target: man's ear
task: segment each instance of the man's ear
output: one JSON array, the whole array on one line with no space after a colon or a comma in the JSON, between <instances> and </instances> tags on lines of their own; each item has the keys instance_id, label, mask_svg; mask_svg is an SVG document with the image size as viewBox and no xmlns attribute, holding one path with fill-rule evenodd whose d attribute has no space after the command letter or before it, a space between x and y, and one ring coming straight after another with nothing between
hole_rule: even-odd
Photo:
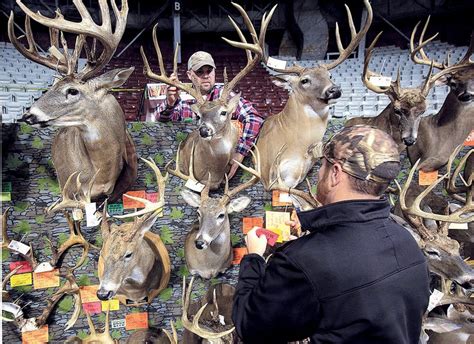
<instances>
[{"instance_id":1,"label":"man's ear","mask_svg":"<svg viewBox=\"0 0 474 344\"><path fill-rule=\"evenodd\" d=\"M89 84L96 90L108 90L122 86L127 80L134 71L135 67L131 67L127 69L123 68L115 69L98 76L88 81L88 85Z\"/></svg>"},{"instance_id":2,"label":"man's ear","mask_svg":"<svg viewBox=\"0 0 474 344\"><path fill-rule=\"evenodd\" d=\"M340 164L338 163L334 163L336 164L331 164L330 168L329 179L330 177L331 186L336 186L342 182L344 177L345 179L347 176L346 174L345 176Z\"/></svg>"}]
</instances>

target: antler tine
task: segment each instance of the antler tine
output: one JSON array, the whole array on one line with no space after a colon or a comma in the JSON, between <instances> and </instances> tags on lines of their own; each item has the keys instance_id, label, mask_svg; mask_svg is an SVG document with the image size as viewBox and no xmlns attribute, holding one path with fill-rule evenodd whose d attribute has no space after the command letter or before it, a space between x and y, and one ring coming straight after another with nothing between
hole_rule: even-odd
<instances>
[{"instance_id":1,"label":"antler tine","mask_svg":"<svg viewBox=\"0 0 474 344\"><path fill-rule=\"evenodd\" d=\"M236 163L244 170L252 174L252 178L244 183L238 186L231 190L228 190L228 186L226 187L225 192L221 200L225 204L227 204L233 196L234 196L245 189L252 186L258 182L261 178L261 164L260 153L256 145L253 152L253 150L249 151L252 154L255 168L246 167L241 163L233 159L234 163Z\"/></svg>"},{"instance_id":2,"label":"antler tine","mask_svg":"<svg viewBox=\"0 0 474 344\"><path fill-rule=\"evenodd\" d=\"M11 42L20 53L28 59L52 69L58 70L62 73L66 73L68 71L68 67L65 61L61 61L56 57L52 55L43 56L38 52L35 41L33 35L31 27L30 17L28 16L25 17L25 28L26 36L28 43L28 49L23 45L15 35L14 30L14 15L12 10L8 22L8 35ZM54 35L50 37L51 42L51 46L57 46L57 41Z\"/></svg>"},{"instance_id":3,"label":"antler tine","mask_svg":"<svg viewBox=\"0 0 474 344\"><path fill-rule=\"evenodd\" d=\"M474 30L471 34L470 44L466 53L459 63L462 64L472 64L474 63L470 58L473 53L474 49Z\"/></svg>"},{"instance_id":4,"label":"antler tine","mask_svg":"<svg viewBox=\"0 0 474 344\"><path fill-rule=\"evenodd\" d=\"M158 202L152 202L146 199L145 199L124 194L125 197L141 202L145 204L145 208L139 211L130 214L115 216L115 217L120 219L134 217L151 213L158 213L163 207L165 202L164 199L165 187L169 176L167 172L164 177L155 162L151 158L147 160L148 159L141 158L149 167L153 169L156 177L158 186L158 190L160 197Z\"/></svg>"},{"instance_id":5,"label":"antler tine","mask_svg":"<svg viewBox=\"0 0 474 344\"><path fill-rule=\"evenodd\" d=\"M235 86L242 78L248 74L261 59L263 55L262 47L260 43L255 29L247 13L239 4L232 2L232 5L238 10L242 17L246 26L250 33L253 43L248 43L239 27L233 19L229 16L229 20L237 32L241 42L233 41L226 38L222 37L224 41L233 46L241 49L245 49L247 57L247 64L229 83L225 84L220 98L226 101L231 92ZM266 29L268 25L262 25L261 30ZM252 51L256 55L252 57ZM262 30L260 33L260 37L262 37ZM261 24L265 24L263 20Z\"/></svg>"},{"instance_id":6,"label":"antler tine","mask_svg":"<svg viewBox=\"0 0 474 344\"><path fill-rule=\"evenodd\" d=\"M163 57L159 45L156 30L157 32L158 23L154 25L152 32L152 37L155 50L157 55L160 72L160 75L153 72L150 66L147 58L144 51L143 46L140 47L140 52L144 63L144 67L143 72L148 78L166 83L166 84L174 86L185 92L189 94L196 99L198 104L203 104L204 101L198 87L191 87L177 80L173 80L168 77L164 66ZM173 63L175 74L177 69L177 53L178 45L175 50Z\"/></svg>"},{"instance_id":7,"label":"antler tine","mask_svg":"<svg viewBox=\"0 0 474 344\"><path fill-rule=\"evenodd\" d=\"M163 329L163 331L168 338L171 344L178 344L178 340L177 333L175 328L174 323L173 321L170 321L170 325L172 330L172 335L165 329Z\"/></svg>"},{"instance_id":8,"label":"antler tine","mask_svg":"<svg viewBox=\"0 0 474 344\"><path fill-rule=\"evenodd\" d=\"M340 36L338 23L336 23L336 41L340 55L336 60L331 63L320 65L328 70L331 70L348 58L352 52L358 45L370 27L373 18L373 14L371 6L368 0L364 0L364 4L367 10L367 18L363 28L362 28L360 32L356 33L353 21L351 12L348 6L346 4L345 6L347 13L349 25L351 33L351 41L348 46L344 49L342 45Z\"/></svg>"},{"instance_id":9,"label":"antler tine","mask_svg":"<svg viewBox=\"0 0 474 344\"><path fill-rule=\"evenodd\" d=\"M472 149L461 159L459 163L455 169L454 173L451 174L452 165L456 156L457 156L462 149L464 145L459 145L453 152L450 156L448 161L447 168L448 174L449 172L448 179L446 185L446 190L451 194L455 194L462 193L467 191L467 189L470 185L469 181L462 180L466 184L462 187L456 186L456 181L458 177L461 177L461 172L463 169L469 156L474 153L474 149Z\"/></svg>"},{"instance_id":10,"label":"antler tine","mask_svg":"<svg viewBox=\"0 0 474 344\"><path fill-rule=\"evenodd\" d=\"M11 241L8 236L7 229L7 220L11 207L7 207L4 212L2 216L2 249L3 249L7 248Z\"/></svg>"},{"instance_id":11,"label":"antler tine","mask_svg":"<svg viewBox=\"0 0 474 344\"><path fill-rule=\"evenodd\" d=\"M445 66L441 63L437 62L434 60L430 60L424 51L423 48L429 43L437 37L439 33L437 33L425 41L423 41L430 19L430 16L428 16L423 29L421 33L417 47L415 49L415 44L414 42L416 33L419 25L422 22L420 21L416 24L412 32L410 39L410 56L414 63L426 65L430 65L433 63L434 67L442 70ZM417 57L418 52L421 56L421 58Z\"/></svg>"},{"instance_id":12,"label":"antler tine","mask_svg":"<svg viewBox=\"0 0 474 344\"><path fill-rule=\"evenodd\" d=\"M24 265L19 265L10 272L4 276L3 280L2 281L2 292L5 291L6 286L10 278L18 272L23 266Z\"/></svg>"},{"instance_id":13,"label":"antler tine","mask_svg":"<svg viewBox=\"0 0 474 344\"><path fill-rule=\"evenodd\" d=\"M172 162L172 161L168 162L168 163L165 168L169 173L173 175L186 181L191 180L197 182L197 181L194 175L194 167L193 169L194 161L194 157L195 145L193 141L193 143L191 151L189 167L188 168L189 175L185 175L185 174L181 172L179 165L179 158L180 152L183 146L183 141L179 146L176 155L176 168L171 170L170 166Z\"/></svg>"},{"instance_id":14,"label":"antler tine","mask_svg":"<svg viewBox=\"0 0 474 344\"><path fill-rule=\"evenodd\" d=\"M429 93L430 90L434 84L431 79L432 75L433 66L433 61L432 61L427 75L423 85L421 89L422 89L422 94L426 97Z\"/></svg>"},{"instance_id":15,"label":"antler tine","mask_svg":"<svg viewBox=\"0 0 474 344\"><path fill-rule=\"evenodd\" d=\"M383 32L382 30L374 39L369 47L366 49L364 61L364 67L362 76L362 80L365 86L370 90L376 93L385 93L389 91L390 87L384 88L377 86L370 81L370 77L376 75L376 73L372 72L369 68L370 59L371 59L373 53L373 49L375 45L382 34Z\"/></svg>"},{"instance_id":16,"label":"antler tine","mask_svg":"<svg viewBox=\"0 0 474 344\"><path fill-rule=\"evenodd\" d=\"M231 333L235 330L235 326L230 329L222 332L217 332L217 333L206 330L200 327L199 320L201 316L208 304L207 303L200 308L193 318L192 323L188 318L187 312L189 307L191 295L192 287L194 281L194 277L192 277L190 283L186 289L186 280L183 276L183 292L182 296L183 300L183 307L182 322L184 327L195 334L204 339L218 339Z\"/></svg>"},{"instance_id":17,"label":"antler tine","mask_svg":"<svg viewBox=\"0 0 474 344\"><path fill-rule=\"evenodd\" d=\"M211 182L211 174L212 173L208 172L208 179L205 185L205 186L201 192L201 203L209 198L209 194Z\"/></svg>"}]
</instances>

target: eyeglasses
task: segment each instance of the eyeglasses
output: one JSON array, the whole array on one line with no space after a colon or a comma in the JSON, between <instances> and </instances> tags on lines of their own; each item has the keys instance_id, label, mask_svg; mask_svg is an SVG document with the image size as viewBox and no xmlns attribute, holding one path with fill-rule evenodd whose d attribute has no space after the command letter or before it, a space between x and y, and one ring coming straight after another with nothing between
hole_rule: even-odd
<instances>
[{"instance_id":1,"label":"eyeglasses","mask_svg":"<svg viewBox=\"0 0 474 344\"><path fill-rule=\"evenodd\" d=\"M214 70L215 69L211 67L209 68L201 68L193 72L199 77L203 77L205 75L210 75Z\"/></svg>"}]
</instances>

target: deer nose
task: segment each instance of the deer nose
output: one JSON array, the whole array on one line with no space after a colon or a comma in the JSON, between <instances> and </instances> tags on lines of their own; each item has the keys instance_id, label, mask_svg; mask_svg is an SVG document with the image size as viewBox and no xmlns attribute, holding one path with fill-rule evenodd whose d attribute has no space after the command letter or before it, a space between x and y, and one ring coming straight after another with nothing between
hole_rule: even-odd
<instances>
[{"instance_id":1,"label":"deer nose","mask_svg":"<svg viewBox=\"0 0 474 344\"><path fill-rule=\"evenodd\" d=\"M405 144L405 145L409 146L413 145L416 141L416 138L412 137L406 137L408 138L403 138L403 140Z\"/></svg>"},{"instance_id":2,"label":"deer nose","mask_svg":"<svg viewBox=\"0 0 474 344\"><path fill-rule=\"evenodd\" d=\"M28 110L27 112L25 112L20 120L17 121L20 122L25 122L29 124L35 124L37 123L37 119L35 115L31 114Z\"/></svg>"},{"instance_id":3,"label":"deer nose","mask_svg":"<svg viewBox=\"0 0 474 344\"><path fill-rule=\"evenodd\" d=\"M199 133L202 138L205 138L209 136L209 129L207 127L203 126L199 128Z\"/></svg>"},{"instance_id":4,"label":"deer nose","mask_svg":"<svg viewBox=\"0 0 474 344\"><path fill-rule=\"evenodd\" d=\"M326 99L336 99L340 97L341 97L341 90L339 86L333 86L326 90L325 95Z\"/></svg>"},{"instance_id":5,"label":"deer nose","mask_svg":"<svg viewBox=\"0 0 474 344\"><path fill-rule=\"evenodd\" d=\"M112 291L108 291L99 289L97 292L97 296L100 300L104 301L108 300L113 296L113 292Z\"/></svg>"},{"instance_id":6,"label":"deer nose","mask_svg":"<svg viewBox=\"0 0 474 344\"><path fill-rule=\"evenodd\" d=\"M205 244L204 241L200 240L196 240L198 241L195 241L195 245L197 249L201 249L200 250L204 248Z\"/></svg>"}]
</instances>

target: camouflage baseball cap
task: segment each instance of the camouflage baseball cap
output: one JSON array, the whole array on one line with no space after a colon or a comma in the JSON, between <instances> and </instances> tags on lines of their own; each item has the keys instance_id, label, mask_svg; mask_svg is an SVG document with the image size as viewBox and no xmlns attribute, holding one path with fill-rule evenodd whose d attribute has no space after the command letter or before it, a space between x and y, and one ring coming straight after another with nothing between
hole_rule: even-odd
<instances>
[{"instance_id":1,"label":"camouflage baseball cap","mask_svg":"<svg viewBox=\"0 0 474 344\"><path fill-rule=\"evenodd\" d=\"M380 183L384 183L389 182L397 176L400 168L400 159L397 145L391 136L387 133L374 127L362 125L351 126L344 128L333 136L325 145L323 151L323 156L332 163L337 162L341 164L343 170L350 175L356 178L364 180L369 180ZM387 162L394 162L399 164L390 164L392 171L380 173L376 168Z\"/></svg>"},{"instance_id":2,"label":"camouflage baseball cap","mask_svg":"<svg viewBox=\"0 0 474 344\"><path fill-rule=\"evenodd\" d=\"M203 66L207 65L212 66L215 70L215 65L214 61L212 57L209 53L202 51L198 51L191 55L191 56L188 61L188 70L192 70L195 71L202 67Z\"/></svg>"}]
</instances>

